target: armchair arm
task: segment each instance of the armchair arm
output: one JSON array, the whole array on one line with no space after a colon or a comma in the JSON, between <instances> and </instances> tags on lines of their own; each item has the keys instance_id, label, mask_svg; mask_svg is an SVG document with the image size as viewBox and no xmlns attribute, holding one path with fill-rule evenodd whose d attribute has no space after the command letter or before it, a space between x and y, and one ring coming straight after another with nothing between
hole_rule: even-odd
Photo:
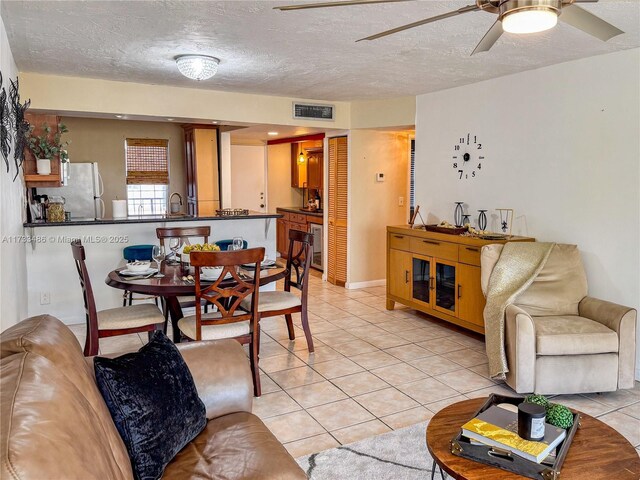
<instances>
[{"instance_id":1,"label":"armchair arm","mask_svg":"<svg viewBox=\"0 0 640 480\"><path fill-rule=\"evenodd\" d=\"M176 344L190 370L197 388L198 394L206 407L206 417L210 419L235 412L251 412L253 399L253 383L249 363L242 347L236 340L224 340L190 342Z\"/></svg>"},{"instance_id":2,"label":"armchair arm","mask_svg":"<svg viewBox=\"0 0 640 480\"><path fill-rule=\"evenodd\" d=\"M530 315L526 311L510 303L505 310L505 346L509 371L506 381L517 393L530 393L535 391L535 374L536 348L535 325Z\"/></svg>"},{"instance_id":3,"label":"armchair arm","mask_svg":"<svg viewBox=\"0 0 640 480\"><path fill-rule=\"evenodd\" d=\"M585 297L579 304L578 310L580 316L584 317L597 322L609 328L617 333L619 342L618 359L618 388L633 388L634 384L635 356L636 326L636 321L637 311L632 308L619 305L611 302L605 301L590 297Z\"/></svg>"}]
</instances>

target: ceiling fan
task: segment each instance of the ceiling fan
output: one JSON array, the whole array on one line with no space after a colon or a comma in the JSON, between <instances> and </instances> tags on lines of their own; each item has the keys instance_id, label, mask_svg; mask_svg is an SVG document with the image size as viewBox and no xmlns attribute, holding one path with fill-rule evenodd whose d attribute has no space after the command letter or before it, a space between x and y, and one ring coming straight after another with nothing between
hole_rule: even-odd
<instances>
[{"instance_id":1,"label":"ceiling fan","mask_svg":"<svg viewBox=\"0 0 640 480\"><path fill-rule=\"evenodd\" d=\"M576 5L576 3L595 3L599 0L476 0L475 4L462 7L456 10L410 23L357 40L374 40L406 30L462 14L481 10L493 14L497 14L498 18L473 51L471 55L489 50L496 42L504 31L516 34L522 34L540 32L554 27L559 19L570 25L604 41L625 32ZM414 0L345 0L341 1L287 5L273 8L283 11L371 4L404 2Z\"/></svg>"}]
</instances>

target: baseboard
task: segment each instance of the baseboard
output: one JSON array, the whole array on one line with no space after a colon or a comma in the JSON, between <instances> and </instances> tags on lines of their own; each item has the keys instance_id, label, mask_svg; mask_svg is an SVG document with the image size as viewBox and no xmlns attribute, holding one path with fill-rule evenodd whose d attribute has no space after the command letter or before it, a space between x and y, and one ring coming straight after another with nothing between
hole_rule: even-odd
<instances>
[{"instance_id":1,"label":"baseboard","mask_svg":"<svg viewBox=\"0 0 640 480\"><path fill-rule=\"evenodd\" d=\"M357 289L373 287L386 286L386 279L375 280L362 282L351 282L345 284L345 288L350 289Z\"/></svg>"}]
</instances>

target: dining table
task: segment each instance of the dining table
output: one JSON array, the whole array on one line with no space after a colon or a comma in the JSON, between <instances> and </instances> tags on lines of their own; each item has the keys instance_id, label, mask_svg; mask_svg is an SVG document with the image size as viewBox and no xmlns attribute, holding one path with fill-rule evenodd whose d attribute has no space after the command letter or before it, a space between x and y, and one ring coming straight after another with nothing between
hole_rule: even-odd
<instances>
[{"instance_id":1,"label":"dining table","mask_svg":"<svg viewBox=\"0 0 640 480\"><path fill-rule=\"evenodd\" d=\"M195 279L194 267L186 268L180 264L172 264L164 260L160 265L159 273L145 278L138 276L126 276L119 273L127 267L121 267L110 272L104 282L109 286L114 288L151 296L164 298L163 306L168 309L172 325L172 334L174 342L179 343L181 339L181 333L178 327L178 322L183 316L182 308L178 297L195 296L195 280L189 280L189 275ZM288 273L285 260L277 259L275 264L261 270L259 284L263 286L284 278ZM227 279L220 283L223 287L232 286L235 280ZM200 281L204 286L213 282ZM164 330L167 331L166 321Z\"/></svg>"}]
</instances>

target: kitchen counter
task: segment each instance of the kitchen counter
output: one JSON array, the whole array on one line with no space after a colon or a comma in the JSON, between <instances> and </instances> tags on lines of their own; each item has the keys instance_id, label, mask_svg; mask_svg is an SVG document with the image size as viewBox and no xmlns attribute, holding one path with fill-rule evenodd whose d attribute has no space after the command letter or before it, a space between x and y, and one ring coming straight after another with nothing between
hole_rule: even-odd
<instances>
[{"instance_id":1,"label":"kitchen counter","mask_svg":"<svg viewBox=\"0 0 640 480\"><path fill-rule=\"evenodd\" d=\"M224 221L254 219L264 219L279 218L283 215L257 212L250 212L249 215L241 216L202 216L198 217L183 215L185 216L168 216L162 215L152 216L129 216L126 218L104 218L100 219L78 218L63 222L47 222L43 221L27 222L22 225L29 228L39 227L94 225L132 224L147 223L156 223L161 222L165 223L174 222L201 221Z\"/></svg>"},{"instance_id":2,"label":"kitchen counter","mask_svg":"<svg viewBox=\"0 0 640 480\"><path fill-rule=\"evenodd\" d=\"M8 241L27 243L26 253L27 273L28 317L47 313L55 316L67 324L85 323L84 305L76 268L69 243L75 239L80 239L85 248L91 281L98 310L102 310L122 306L122 292L106 285L104 279L110 271L125 265L122 249L131 245L154 245L159 243L155 228L171 226L178 227L210 226L211 232L209 238L209 243L240 237L247 241L250 248L264 246L266 258L276 259L276 222L282 215L253 212L248 216L225 217L130 217L126 219L79 220L61 223L26 223L24 229L24 235L12 237ZM275 283L262 287L260 291L275 289ZM41 301L45 293L46 302ZM194 243L203 241L199 238Z\"/></svg>"},{"instance_id":3,"label":"kitchen counter","mask_svg":"<svg viewBox=\"0 0 640 480\"><path fill-rule=\"evenodd\" d=\"M323 211L313 211L306 209L305 209L298 207L277 207L277 210L280 210L293 213L303 214L311 216L323 218Z\"/></svg>"}]
</instances>

